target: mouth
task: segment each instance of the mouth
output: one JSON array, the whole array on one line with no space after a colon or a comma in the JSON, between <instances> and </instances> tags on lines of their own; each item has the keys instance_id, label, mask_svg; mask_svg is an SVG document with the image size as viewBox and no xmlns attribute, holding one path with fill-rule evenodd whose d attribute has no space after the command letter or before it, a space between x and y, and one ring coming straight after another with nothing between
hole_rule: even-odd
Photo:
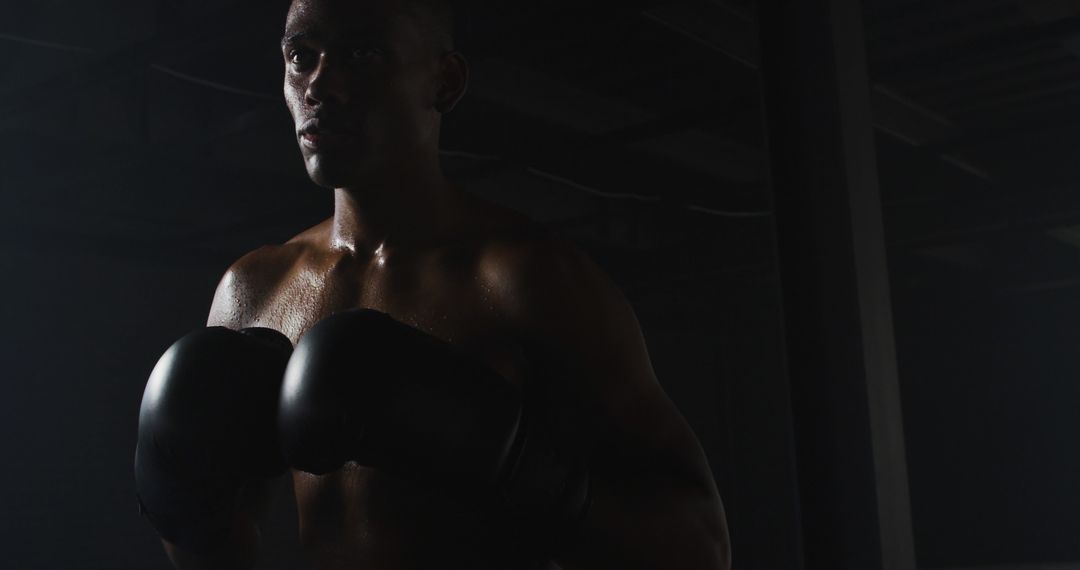
<instances>
[{"instance_id":1,"label":"mouth","mask_svg":"<svg viewBox=\"0 0 1080 570\"><path fill-rule=\"evenodd\" d=\"M355 134L351 131L329 123L324 120L315 118L307 120L298 132L299 139L302 146L315 151L329 149L346 144L355 138Z\"/></svg>"},{"instance_id":2,"label":"mouth","mask_svg":"<svg viewBox=\"0 0 1080 570\"><path fill-rule=\"evenodd\" d=\"M350 141L353 137L341 133L323 132L302 133L301 139L301 143L304 147L315 151L332 149L342 146Z\"/></svg>"}]
</instances>

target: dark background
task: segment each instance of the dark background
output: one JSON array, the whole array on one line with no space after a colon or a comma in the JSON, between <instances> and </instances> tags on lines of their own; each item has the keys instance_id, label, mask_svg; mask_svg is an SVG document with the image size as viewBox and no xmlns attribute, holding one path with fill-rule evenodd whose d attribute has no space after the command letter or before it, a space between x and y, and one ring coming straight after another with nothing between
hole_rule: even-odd
<instances>
[{"instance_id":1,"label":"dark background","mask_svg":"<svg viewBox=\"0 0 1080 570\"><path fill-rule=\"evenodd\" d=\"M98 2L2 0L0 6L0 258L4 304L0 446L7 464L0 482L0 568L168 568L152 528L136 513L131 468L138 406L145 378L159 355L175 338L204 323L215 284L231 261L263 243L281 242L331 213L330 194L306 179L281 94L280 34L286 6L257 0L117 0ZM1074 440L1080 429L1075 341L1080 328L1080 168L1080 3L1048 0L865 0L860 10L891 293L915 551L919 568L1080 569L1080 465ZM477 6L465 50L474 67L469 93L444 126L443 160L447 172L473 192L527 213L577 241L613 276L638 311L659 378L699 434L728 509L737 569L802 567L799 482L784 339L785 324L761 86L757 10L750 0L633 1L610 5L564 2ZM296 567L289 534L296 524L284 488L264 567Z\"/></svg>"}]
</instances>

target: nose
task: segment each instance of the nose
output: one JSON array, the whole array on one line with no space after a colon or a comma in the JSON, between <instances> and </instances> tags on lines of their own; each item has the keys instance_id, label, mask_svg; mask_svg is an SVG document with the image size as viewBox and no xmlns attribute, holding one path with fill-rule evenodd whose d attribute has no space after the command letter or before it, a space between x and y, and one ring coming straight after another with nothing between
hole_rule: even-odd
<instances>
[{"instance_id":1,"label":"nose","mask_svg":"<svg viewBox=\"0 0 1080 570\"><path fill-rule=\"evenodd\" d=\"M315 105L325 103L344 103L348 100L347 79L345 71L331 55L324 53L319 58L318 64L310 76L305 93L306 102L310 105Z\"/></svg>"}]
</instances>

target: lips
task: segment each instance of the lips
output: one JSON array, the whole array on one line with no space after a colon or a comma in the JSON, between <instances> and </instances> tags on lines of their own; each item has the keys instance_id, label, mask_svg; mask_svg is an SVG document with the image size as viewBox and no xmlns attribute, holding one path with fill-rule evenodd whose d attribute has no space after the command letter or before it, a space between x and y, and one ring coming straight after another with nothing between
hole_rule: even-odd
<instances>
[{"instance_id":1,"label":"lips","mask_svg":"<svg viewBox=\"0 0 1080 570\"><path fill-rule=\"evenodd\" d=\"M304 122L298 134L302 145L313 150L320 150L333 148L347 143L356 136L352 131L344 128L335 123L331 123L324 119L314 118Z\"/></svg>"},{"instance_id":2,"label":"lips","mask_svg":"<svg viewBox=\"0 0 1080 570\"><path fill-rule=\"evenodd\" d=\"M301 136L301 143L306 147L312 150L327 150L343 146L353 139L353 136L338 133L320 132L314 132L310 133L306 133Z\"/></svg>"}]
</instances>

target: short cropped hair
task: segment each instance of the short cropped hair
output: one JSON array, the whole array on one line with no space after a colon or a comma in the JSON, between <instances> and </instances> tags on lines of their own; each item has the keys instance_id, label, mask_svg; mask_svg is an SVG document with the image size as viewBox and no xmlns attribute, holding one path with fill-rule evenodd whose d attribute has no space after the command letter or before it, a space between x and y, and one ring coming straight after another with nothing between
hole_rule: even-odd
<instances>
[{"instance_id":1,"label":"short cropped hair","mask_svg":"<svg viewBox=\"0 0 1080 570\"><path fill-rule=\"evenodd\" d=\"M430 42L432 48L442 53L454 50L458 41L460 33L458 18L461 14L454 0L404 0L408 12L423 28L424 35Z\"/></svg>"}]
</instances>

